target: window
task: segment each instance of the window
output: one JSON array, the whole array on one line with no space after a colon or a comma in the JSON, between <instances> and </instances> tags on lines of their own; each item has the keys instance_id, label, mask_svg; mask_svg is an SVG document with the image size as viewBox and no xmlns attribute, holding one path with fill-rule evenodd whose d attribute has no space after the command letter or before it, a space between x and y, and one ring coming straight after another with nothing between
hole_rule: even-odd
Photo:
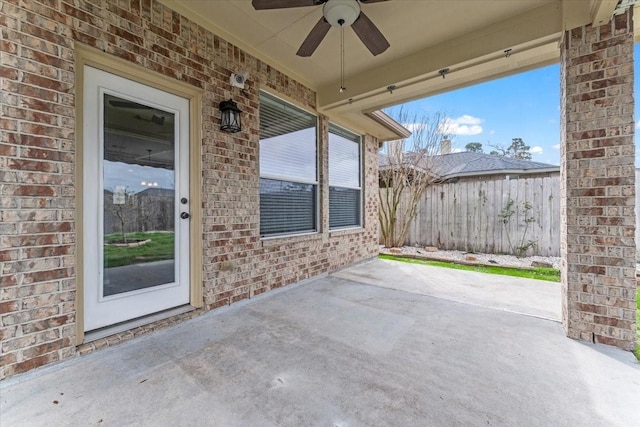
<instances>
[{"instance_id":1,"label":"window","mask_svg":"<svg viewBox=\"0 0 640 427\"><path fill-rule=\"evenodd\" d=\"M313 232L317 231L317 117L268 94L260 93L260 236L272 236Z\"/></svg>"},{"instance_id":2,"label":"window","mask_svg":"<svg viewBox=\"0 0 640 427\"><path fill-rule=\"evenodd\" d=\"M360 156L360 137L331 124L329 129L329 224L331 229L361 226L361 187Z\"/></svg>"}]
</instances>

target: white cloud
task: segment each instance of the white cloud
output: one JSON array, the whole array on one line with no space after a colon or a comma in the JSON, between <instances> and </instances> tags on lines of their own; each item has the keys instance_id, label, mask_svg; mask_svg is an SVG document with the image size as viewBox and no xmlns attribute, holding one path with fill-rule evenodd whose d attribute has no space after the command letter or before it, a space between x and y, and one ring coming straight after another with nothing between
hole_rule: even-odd
<instances>
[{"instance_id":1,"label":"white cloud","mask_svg":"<svg viewBox=\"0 0 640 427\"><path fill-rule=\"evenodd\" d=\"M554 149L559 150L560 148L560 144L556 144L551 147Z\"/></svg>"},{"instance_id":2,"label":"white cloud","mask_svg":"<svg viewBox=\"0 0 640 427\"><path fill-rule=\"evenodd\" d=\"M636 127L635 125L636 129L640 129L640 119L637 123L636 121Z\"/></svg>"},{"instance_id":3,"label":"white cloud","mask_svg":"<svg viewBox=\"0 0 640 427\"><path fill-rule=\"evenodd\" d=\"M481 125L482 119L469 115L463 115L456 118L445 118L442 122L440 127L442 133L449 135L454 135L471 136L480 134L484 131ZM411 132L415 132L428 126L428 123L421 123L412 122L408 123L402 123L402 126Z\"/></svg>"},{"instance_id":4,"label":"white cloud","mask_svg":"<svg viewBox=\"0 0 640 427\"><path fill-rule=\"evenodd\" d=\"M449 135L458 135L469 136L481 134L484 131L481 125L482 119L469 115L463 115L456 118L446 118L443 127Z\"/></svg>"},{"instance_id":5,"label":"white cloud","mask_svg":"<svg viewBox=\"0 0 640 427\"><path fill-rule=\"evenodd\" d=\"M543 152L543 148L539 146L534 146L530 148L530 152L533 154L542 154Z\"/></svg>"},{"instance_id":6,"label":"white cloud","mask_svg":"<svg viewBox=\"0 0 640 427\"><path fill-rule=\"evenodd\" d=\"M402 126L408 130L413 133L420 129L426 128L427 127L427 123L402 123Z\"/></svg>"},{"instance_id":7,"label":"white cloud","mask_svg":"<svg viewBox=\"0 0 640 427\"><path fill-rule=\"evenodd\" d=\"M495 134L495 130L491 130L490 132L489 130L489 135L494 135Z\"/></svg>"},{"instance_id":8,"label":"white cloud","mask_svg":"<svg viewBox=\"0 0 640 427\"><path fill-rule=\"evenodd\" d=\"M458 153L463 152L463 149L459 148L452 148L451 151L453 153Z\"/></svg>"}]
</instances>

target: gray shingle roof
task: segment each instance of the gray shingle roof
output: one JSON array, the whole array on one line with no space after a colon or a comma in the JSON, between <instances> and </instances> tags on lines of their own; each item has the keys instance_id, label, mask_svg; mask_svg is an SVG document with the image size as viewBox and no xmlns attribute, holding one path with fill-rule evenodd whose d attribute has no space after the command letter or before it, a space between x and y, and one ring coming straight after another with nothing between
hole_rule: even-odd
<instances>
[{"instance_id":1,"label":"gray shingle roof","mask_svg":"<svg viewBox=\"0 0 640 427\"><path fill-rule=\"evenodd\" d=\"M518 174L537 173L558 172L560 166L526 160L519 160L500 156L474 152L461 152L437 155L430 158L430 168L432 173L441 179L448 179L463 176L473 176L499 174ZM386 165L386 156L381 155L379 159L379 165L382 167ZM410 156L412 153L405 153L405 156Z\"/></svg>"}]
</instances>

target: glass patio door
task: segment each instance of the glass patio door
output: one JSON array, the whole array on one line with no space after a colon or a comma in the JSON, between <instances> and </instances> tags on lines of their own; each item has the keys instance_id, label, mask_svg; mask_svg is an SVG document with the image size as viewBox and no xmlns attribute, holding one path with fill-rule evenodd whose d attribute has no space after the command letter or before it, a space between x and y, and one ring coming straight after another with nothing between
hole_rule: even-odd
<instances>
[{"instance_id":1,"label":"glass patio door","mask_svg":"<svg viewBox=\"0 0 640 427\"><path fill-rule=\"evenodd\" d=\"M89 66L84 68L83 127L83 235L84 321L85 331L90 331L189 303L189 184L188 179L189 127L189 100L168 93Z\"/></svg>"}]
</instances>

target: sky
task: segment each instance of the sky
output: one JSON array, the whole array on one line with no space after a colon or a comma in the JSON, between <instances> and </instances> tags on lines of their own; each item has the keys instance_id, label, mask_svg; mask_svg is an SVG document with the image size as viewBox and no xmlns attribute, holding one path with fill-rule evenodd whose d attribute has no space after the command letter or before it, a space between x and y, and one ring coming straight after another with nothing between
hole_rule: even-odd
<instances>
[{"instance_id":1,"label":"sky","mask_svg":"<svg viewBox=\"0 0 640 427\"><path fill-rule=\"evenodd\" d=\"M162 168L157 168L135 164L104 160L104 189L109 190L114 192L121 191L137 193L151 187L173 189L175 180L174 175L174 171Z\"/></svg>"},{"instance_id":2,"label":"sky","mask_svg":"<svg viewBox=\"0 0 640 427\"><path fill-rule=\"evenodd\" d=\"M446 114L449 119L449 126L453 130L452 145L454 150L461 151L468 142L481 142L485 152L491 151L491 145L508 146L513 138L522 138L525 144L531 146L532 160L556 165L560 165L560 76L559 63L549 66L411 102L404 105L408 112L433 114L439 112ZM640 93L640 44L635 45L635 93ZM636 132L640 132L640 101L635 106ZM636 165L640 165L637 154Z\"/></svg>"}]
</instances>

